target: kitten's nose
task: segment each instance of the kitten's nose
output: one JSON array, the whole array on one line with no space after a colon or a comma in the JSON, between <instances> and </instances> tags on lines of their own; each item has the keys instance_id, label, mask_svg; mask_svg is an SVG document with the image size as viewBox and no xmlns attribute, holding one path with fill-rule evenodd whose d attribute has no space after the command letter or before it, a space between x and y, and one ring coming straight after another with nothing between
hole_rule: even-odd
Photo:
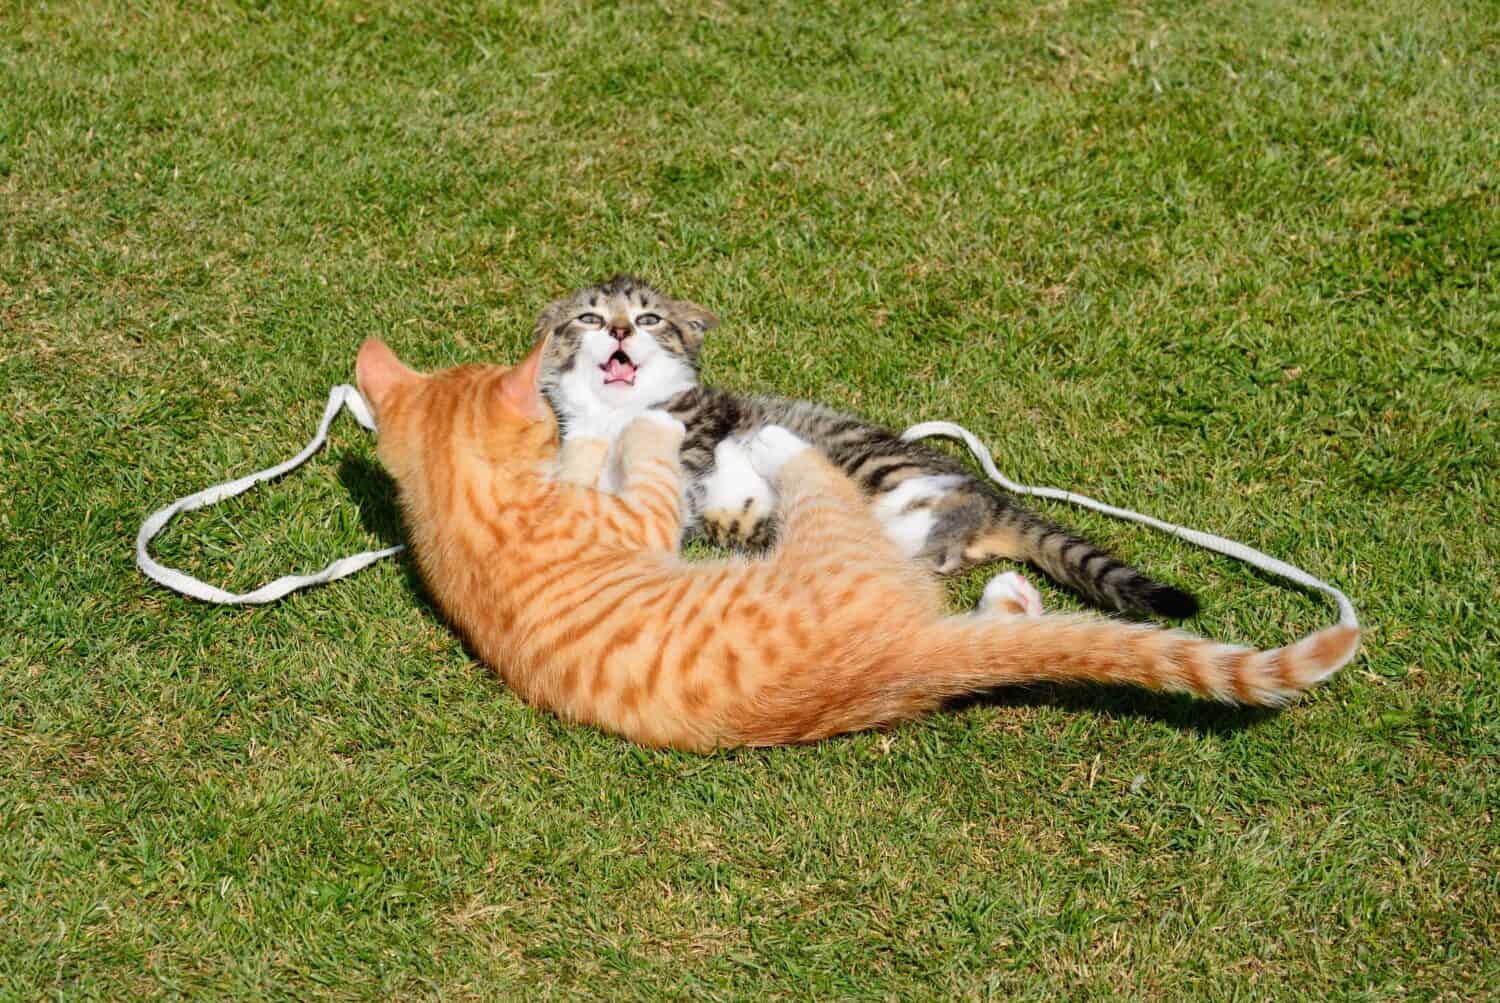
<instances>
[{"instance_id":1,"label":"kitten's nose","mask_svg":"<svg viewBox=\"0 0 1500 1003\"><path fill-rule=\"evenodd\" d=\"M610 330L611 335L617 340L622 342L631 335L631 329L627 326L612 326Z\"/></svg>"}]
</instances>

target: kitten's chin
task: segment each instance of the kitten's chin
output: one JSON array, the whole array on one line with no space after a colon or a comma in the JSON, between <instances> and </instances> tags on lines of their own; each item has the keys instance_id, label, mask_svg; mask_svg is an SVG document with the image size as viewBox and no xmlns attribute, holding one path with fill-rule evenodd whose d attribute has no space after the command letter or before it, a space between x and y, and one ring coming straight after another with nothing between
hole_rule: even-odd
<instances>
[{"instance_id":1,"label":"kitten's chin","mask_svg":"<svg viewBox=\"0 0 1500 1003\"><path fill-rule=\"evenodd\" d=\"M637 387L633 381L629 383L621 382L607 382L598 387L595 394L595 399L607 406L619 408L636 406L645 395Z\"/></svg>"}]
</instances>

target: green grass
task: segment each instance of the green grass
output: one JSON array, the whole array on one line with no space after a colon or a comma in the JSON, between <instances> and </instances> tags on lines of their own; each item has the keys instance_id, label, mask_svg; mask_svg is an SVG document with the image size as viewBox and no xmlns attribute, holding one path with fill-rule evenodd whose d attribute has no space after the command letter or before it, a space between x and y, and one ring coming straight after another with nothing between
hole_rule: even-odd
<instances>
[{"instance_id":1,"label":"green grass","mask_svg":"<svg viewBox=\"0 0 1500 1003\"><path fill-rule=\"evenodd\" d=\"M843 5L810 13L793 4L396 4L180 5L141 1L0 6L0 997L475 997L1465 999L1500 992L1500 841L1494 816L1500 731L1497 419L1500 355L1500 19L1490 2ZM306 440L329 384L348 380L358 340L373 332L421 365L516 357L547 299L619 268L641 272L723 314L706 354L712 382L814 398L898 425L934 416L963 421L994 445L1003 469L1243 539L1341 584L1369 623L1364 655L1301 705L1273 716L1127 692L1025 690L896 730L801 748L704 757L648 752L524 707L463 651L397 562L261 610L212 609L152 587L133 568L130 541L145 512L205 483L268 465ZM390 487L371 471L371 441L345 418L327 454L286 483L175 523L158 548L164 558L239 588L392 538ZM1202 633L1272 646L1333 618L1327 603L1145 530L1048 507L1140 564L1200 592ZM954 583L954 606L973 601L983 575Z\"/></svg>"}]
</instances>

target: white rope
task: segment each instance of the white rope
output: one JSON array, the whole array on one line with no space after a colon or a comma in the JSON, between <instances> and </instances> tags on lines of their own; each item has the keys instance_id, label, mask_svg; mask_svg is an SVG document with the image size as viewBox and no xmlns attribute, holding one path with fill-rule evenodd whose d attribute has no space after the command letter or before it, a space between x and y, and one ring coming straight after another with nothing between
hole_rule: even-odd
<instances>
[{"instance_id":1,"label":"white rope","mask_svg":"<svg viewBox=\"0 0 1500 1003\"><path fill-rule=\"evenodd\" d=\"M1060 500L1117 518L1146 525L1171 534L1193 544L1231 557L1288 580L1324 593L1334 600L1340 612L1340 624L1357 628L1359 624L1353 604L1343 592L1298 568L1247 545L1205 532L1170 523L1131 510L1115 507L1075 493L1055 488L1021 485L1011 481L998 470L988 449L968 430L954 423L937 421L918 424L907 429L900 438L908 442L934 436L942 436L959 439L965 442L986 473L997 483L1013 494Z\"/></svg>"},{"instance_id":2,"label":"white rope","mask_svg":"<svg viewBox=\"0 0 1500 1003\"><path fill-rule=\"evenodd\" d=\"M334 561L318 572L305 575L286 575L246 593L232 593L209 584L180 570L163 565L150 556L148 545L176 514L209 506L241 494L260 483L279 477L303 464L325 443L330 426L341 409L347 407L358 423L372 432L375 426L369 407L354 386L339 385L332 388L316 433L304 449L291 459L272 467L234 480L215 485L175 501L151 514L143 523L136 537L136 563L142 573L168 588L197 599L218 604L263 604L277 600L293 591L345 577L406 548L402 545L358 553Z\"/></svg>"}]
</instances>

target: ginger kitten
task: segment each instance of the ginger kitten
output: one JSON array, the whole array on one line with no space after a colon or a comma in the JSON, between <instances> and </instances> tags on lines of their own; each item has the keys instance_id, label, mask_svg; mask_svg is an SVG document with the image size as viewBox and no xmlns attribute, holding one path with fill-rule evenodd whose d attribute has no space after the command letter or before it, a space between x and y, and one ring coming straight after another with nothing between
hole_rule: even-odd
<instances>
[{"instance_id":1,"label":"ginger kitten","mask_svg":"<svg viewBox=\"0 0 1500 1003\"><path fill-rule=\"evenodd\" d=\"M764 558L687 563L676 554L683 521L679 454L684 426L660 410L635 418L621 435L618 493L593 489L607 443L575 438L559 452L556 422L537 385L546 339L516 368L471 364L425 376L403 365L381 341L367 341L359 353L356 382L376 414L379 456L396 481L413 552L434 599L475 650L524 700L647 745L697 750L810 741L912 718L962 694L1028 681L1125 683L1245 704L1281 704L1338 670L1357 650L1358 630L1335 626L1275 651L1255 651L1146 626L1088 617L1029 616L1001 575L975 615L945 616L940 583L885 534L860 487L816 450L781 427L764 427L743 444L750 464L778 491L783 517L777 544Z\"/></svg>"}]
</instances>

